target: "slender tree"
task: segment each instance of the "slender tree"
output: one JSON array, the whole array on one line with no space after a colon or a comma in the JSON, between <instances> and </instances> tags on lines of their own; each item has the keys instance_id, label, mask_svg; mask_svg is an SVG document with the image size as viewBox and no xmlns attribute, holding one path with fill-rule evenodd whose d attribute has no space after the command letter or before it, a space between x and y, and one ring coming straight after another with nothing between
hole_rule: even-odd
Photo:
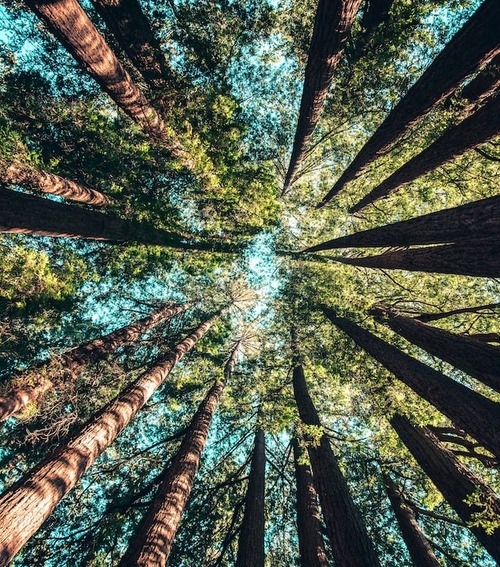
<instances>
[{"instance_id":1,"label":"slender tree","mask_svg":"<svg viewBox=\"0 0 500 567\"><path fill-rule=\"evenodd\" d=\"M404 185L428 173L433 170L482 144L496 137L500 132L500 93L499 93L478 110L458 124L448 127L437 140L402 166L348 210L351 214L358 212L368 205L395 192Z\"/></svg>"},{"instance_id":2,"label":"slender tree","mask_svg":"<svg viewBox=\"0 0 500 567\"><path fill-rule=\"evenodd\" d=\"M414 318L418 320L424 322L429 322L438 320L452 316L460 314L471 313L476 313L487 310L495 310L500 308L500 303L493 303L489 304L470 307L458 308L453 310L435 313L421 313Z\"/></svg>"},{"instance_id":3,"label":"slender tree","mask_svg":"<svg viewBox=\"0 0 500 567\"><path fill-rule=\"evenodd\" d=\"M476 378L500 393L500 347L493 346L470 337L462 335L458 335L442 329L428 325L412 318L401 315L381 306L371 309L371 313L381 318L393 330L414 344Z\"/></svg>"},{"instance_id":4,"label":"slender tree","mask_svg":"<svg viewBox=\"0 0 500 567\"><path fill-rule=\"evenodd\" d=\"M329 307L322 307L322 311L329 320L349 336L360 346L392 373L420 396L425 399L456 424L474 437L496 456L500 456L500 405L459 383L408 355L362 328L348 319L338 316Z\"/></svg>"},{"instance_id":5,"label":"slender tree","mask_svg":"<svg viewBox=\"0 0 500 567\"><path fill-rule=\"evenodd\" d=\"M285 179L283 194L287 191L292 182L303 159L319 117L336 69L339 63L351 27L362 0L319 0L305 73L304 83L297 127L289 167Z\"/></svg>"},{"instance_id":6,"label":"slender tree","mask_svg":"<svg viewBox=\"0 0 500 567\"><path fill-rule=\"evenodd\" d=\"M54 386L54 379L50 375L58 375L58 381L64 376L68 375L75 379L82 369L87 365L106 358L111 353L124 344L136 340L143 334L166 319L170 318L186 310L188 305L177 306L165 305L148 316L96 339L65 352L35 366L19 372L10 377L12 387L4 396L0 397L0 422L23 411L27 405L36 401Z\"/></svg>"},{"instance_id":7,"label":"slender tree","mask_svg":"<svg viewBox=\"0 0 500 567\"><path fill-rule=\"evenodd\" d=\"M327 530L327 534L330 541L336 566L341 567L369 567L378 566L379 562L361 516L352 499L346 482L326 435L322 434L319 445L311 443L308 448L314 480ZM321 427L321 422L308 391L302 366L296 365L293 371L293 389L301 421L307 425Z\"/></svg>"},{"instance_id":8,"label":"slender tree","mask_svg":"<svg viewBox=\"0 0 500 567\"><path fill-rule=\"evenodd\" d=\"M258 426L255 437L249 477L245 500L243 519L238 540L238 549L235 567L264 567L265 557L264 545L265 527L265 474L266 460L265 437L263 429Z\"/></svg>"},{"instance_id":9,"label":"slender tree","mask_svg":"<svg viewBox=\"0 0 500 567\"><path fill-rule=\"evenodd\" d=\"M441 565L434 553L428 540L422 531L415 517L413 510L406 502L401 491L387 474L383 474L383 478L387 494L390 501L406 546L415 567L440 567Z\"/></svg>"},{"instance_id":10,"label":"slender tree","mask_svg":"<svg viewBox=\"0 0 500 567\"><path fill-rule=\"evenodd\" d=\"M107 404L93 417L67 442L61 445L0 497L0 524L2 528L0 535L0 565L6 565L41 526L63 497L67 494L101 454L109 447L137 413L166 379L177 362L191 350L216 321L219 316L214 316L203 323L191 334L184 339L164 357L144 373L112 401Z\"/></svg>"},{"instance_id":11,"label":"slender tree","mask_svg":"<svg viewBox=\"0 0 500 567\"><path fill-rule=\"evenodd\" d=\"M311 471L309 465L301 462L302 454L298 439L294 437L293 442L295 476L296 480L297 520L300 557L300 563L302 567L327 567L329 564L326 553L322 530L320 511Z\"/></svg>"},{"instance_id":12,"label":"slender tree","mask_svg":"<svg viewBox=\"0 0 500 567\"><path fill-rule=\"evenodd\" d=\"M476 523L480 516L486 511L490 518L500 515L500 500L493 490L486 485L483 480L467 468L445 447L441 444L433 433L427 427L416 427L404 416L397 414L391 418L390 423L415 459L451 506L489 553L496 561L500 561L500 531L498 527L491 535L482 527Z\"/></svg>"},{"instance_id":13,"label":"slender tree","mask_svg":"<svg viewBox=\"0 0 500 567\"><path fill-rule=\"evenodd\" d=\"M385 153L413 126L465 81L496 56L500 51L498 40L498 29L500 25L500 6L496 0L485 0L474 14L456 34L386 118L318 206L323 206L329 201L350 181L361 175L372 162Z\"/></svg>"}]
</instances>

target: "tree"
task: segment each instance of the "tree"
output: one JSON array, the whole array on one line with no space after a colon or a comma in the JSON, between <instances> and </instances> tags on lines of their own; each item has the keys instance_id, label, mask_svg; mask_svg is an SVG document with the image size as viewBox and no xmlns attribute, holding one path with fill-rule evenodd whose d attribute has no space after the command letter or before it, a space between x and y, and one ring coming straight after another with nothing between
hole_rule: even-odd
<instances>
[{"instance_id":1,"label":"tree","mask_svg":"<svg viewBox=\"0 0 500 567\"><path fill-rule=\"evenodd\" d=\"M361 20L361 25L368 35L372 33L374 29L387 20L394 0L365 0L362 19Z\"/></svg>"},{"instance_id":2,"label":"tree","mask_svg":"<svg viewBox=\"0 0 500 567\"><path fill-rule=\"evenodd\" d=\"M338 316L328 307L322 307L325 316L399 379L434 406L456 424L477 439L496 456L500 456L500 437L498 425L500 418L500 404L494 402L406 354L367 331L348 319Z\"/></svg>"},{"instance_id":3,"label":"tree","mask_svg":"<svg viewBox=\"0 0 500 567\"><path fill-rule=\"evenodd\" d=\"M473 109L488 100L496 94L500 86L500 78L499 74L500 64L500 53L494 57L492 61L487 65L468 83L461 89L460 96L460 101L466 101L465 109L461 112L467 114L469 109Z\"/></svg>"},{"instance_id":4,"label":"tree","mask_svg":"<svg viewBox=\"0 0 500 567\"><path fill-rule=\"evenodd\" d=\"M500 24L500 9L496 0L486 0L446 46L417 81L389 114L381 125L363 147L353 161L318 206L323 206L335 196L350 181L362 174L371 163L391 148L396 141L448 96L462 83L499 53L497 38L497 30Z\"/></svg>"},{"instance_id":5,"label":"tree","mask_svg":"<svg viewBox=\"0 0 500 567\"><path fill-rule=\"evenodd\" d=\"M74 486L100 455L109 447L137 413L147 402L158 388L166 379L177 362L194 347L213 325L219 316L215 316L205 321L192 333L175 346L161 361L157 361L136 380L112 401L107 404L93 417L67 442L62 444L0 497L0 524L5 527L0 537L0 561L5 564L11 561L24 544L33 536L60 501Z\"/></svg>"},{"instance_id":6,"label":"tree","mask_svg":"<svg viewBox=\"0 0 500 567\"><path fill-rule=\"evenodd\" d=\"M458 308L453 310L440 312L436 313L420 313L414 318L425 323L438 320L455 315L459 314L470 313L476 313L487 310L491 310L493 311L500 308L500 303L490 303L490 304L468 307Z\"/></svg>"},{"instance_id":7,"label":"tree","mask_svg":"<svg viewBox=\"0 0 500 567\"><path fill-rule=\"evenodd\" d=\"M371 541L367 533L361 516L352 499L345 479L325 433L322 433L319 443L309 440L308 449L314 480L333 553L335 563L338 567L371 566L378 566L379 562ZM306 426L321 427L321 423L308 391L302 366L296 365L293 370L293 383L294 395L301 420Z\"/></svg>"},{"instance_id":8,"label":"tree","mask_svg":"<svg viewBox=\"0 0 500 567\"><path fill-rule=\"evenodd\" d=\"M432 432L425 427L414 426L409 419L399 414L395 414L390 420L392 426L415 459L459 516L468 526L471 531L495 560L500 561L500 534L498 528L492 532L488 527L488 519L496 517L500 514L500 501L496 494L475 474L464 466L453 454L440 443Z\"/></svg>"}]
</instances>

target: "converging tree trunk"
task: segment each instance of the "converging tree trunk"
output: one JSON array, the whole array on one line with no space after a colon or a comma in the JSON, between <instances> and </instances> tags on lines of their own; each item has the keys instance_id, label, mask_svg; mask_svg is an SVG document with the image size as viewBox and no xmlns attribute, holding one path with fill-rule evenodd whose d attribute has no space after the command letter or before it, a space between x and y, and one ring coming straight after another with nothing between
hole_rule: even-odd
<instances>
[{"instance_id":1,"label":"converging tree trunk","mask_svg":"<svg viewBox=\"0 0 500 567\"><path fill-rule=\"evenodd\" d=\"M496 55L492 61L482 70L466 85L462 89L460 95L462 99L468 102L465 112L470 108L475 108L487 100L498 92L500 87L500 55Z\"/></svg>"},{"instance_id":2,"label":"converging tree trunk","mask_svg":"<svg viewBox=\"0 0 500 567\"><path fill-rule=\"evenodd\" d=\"M413 510L405 501L400 490L387 474L383 474L384 484L406 546L415 567L440 567L441 565L434 553L428 540L422 531L415 517Z\"/></svg>"},{"instance_id":3,"label":"converging tree trunk","mask_svg":"<svg viewBox=\"0 0 500 567\"><path fill-rule=\"evenodd\" d=\"M256 431L249 478L245 499L243 519L238 540L238 552L235 567L264 567L265 559L264 545L265 527L265 469L266 465L265 442L265 436L263 431L260 427Z\"/></svg>"},{"instance_id":4,"label":"converging tree trunk","mask_svg":"<svg viewBox=\"0 0 500 567\"><path fill-rule=\"evenodd\" d=\"M325 550L325 546L323 538L320 511L311 471L309 465L301 463L302 452L299 445L298 439L294 437L293 444L295 473L296 483L297 519L300 559L300 563L302 567L328 567L329 563Z\"/></svg>"},{"instance_id":5,"label":"converging tree trunk","mask_svg":"<svg viewBox=\"0 0 500 567\"><path fill-rule=\"evenodd\" d=\"M0 537L0 565L6 565L39 528L64 496L68 493L104 450L108 448L168 376L173 367L185 354L189 352L214 324L219 316L214 316L203 323L159 361L144 373L113 400L106 405L92 418L67 442L56 448L53 452L0 497L0 523L3 527Z\"/></svg>"},{"instance_id":6,"label":"converging tree trunk","mask_svg":"<svg viewBox=\"0 0 500 567\"><path fill-rule=\"evenodd\" d=\"M149 316L75 348L69 350L31 368L18 372L9 378L13 388L0 398L0 422L23 411L27 405L36 401L48 391L53 388L55 379L59 382L63 376L69 375L75 379L82 369L87 365L106 358L111 353L124 344L136 340L143 334L166 319L170 318L186 310L189 305L182 305L176 306L166 305L153 313Z\"/></svg>"},{"instance_id":7,"label":"converging tree trunk","mask_svg":"<svg viewBox=\"0 0 500 567\"><path fill-rule=\"evenodd\" d=\"M438 139L425 149L411 159L349 209L350 214L358 212L368 205L394 192L404 185L448 162L484 143L496 137L500 132L500 94L498 94L478 110L458 124L448 127Z\"/></svg>"},{"instance_id":8,"label":"converging tree trunk","mask_svg":"<svg viewBox=\"0 0 500 567\"><path fill-rule=\"evenodd\" d=\"M389 327L409 341L481 381L498 392L500 392L500 347L496 347L467 336L455 334L445 330L425 324L412 318L401 315L382 307L376 307L371 310L371 313L382 318Z\"/></svg>"},{"instance_id":9,"label":"converging tree trunk","mask_svg":"<svg viewBox=\"0 0 500 567\"><path fill-rule=\"evenodd\" d=\"M319 0L305 73L304 83L297 127L289 166L284 185L283 194L287 191L301 163L322 110L323 105L333 78L334 72L338 65L352 24L359 8L361 0Z\"/></svg>"},{"instance_id":10,"label":"converging tree trunk","mask_svg":"<svg viewBox=\"0 0 500 567\"><path fill-rule=\"evenodd\" d=\"M492 303L488 304L470 307L458 308L453 310L436 313L421 313L414 318L418 320L424 322L429 322L438 320L459 314L472 313L476 313L487 310L493 310L500 309L500 303Z\"/></svg>"},{"instance_id":11,"label":"converging tree trunk","mask_svg":"<svg viewBox=\"0 0 500 567\"><path fill-rule=\"evenodd\" d=\"M314 480L333 553L336 567L371 567L378 566L379 562L361 516L352 499L346 482L326 435L322 434L319 446L316 440L310 440L308 448ZM293 383L294 395L301 420L304 424L321 427L321 422L308 391L302 366L296 365L293 371Z\"/></svg>"},{"instance_id":12,"label":"converging tree trunk","mask_svg":"<svg viewBox=\"0 0 500 567\"><path fill-rule=\"evenodd\" d=\"M356 343L420 396L429 402L456 424L479 441L496 456L500 456L500 404L493 401L483 396L406 354L372 334L346 318L337 316L331 309L323 306L322 311L329 320L353 339Z\"/></svg>"},{"instance_id":13,"label":"converging tree trunk","mask_svg":"<svg viewBox=\"0 0 500 567\"><path fill-rule=\"evenodd\" d=\"M495 560L500 562L500 531L497 527L491 535L485 529L473 524L479 517L486 512L486 518L498 519L500 512L500 500L493 490L486 485L483 480L467 468L445 447L441 444L433 433L425 427L413 426L406 417L396 414L391 418L390 423L415 459L457 514L468 526L470 530Z\"/></svg>"},{"instance_id":14,"label":"converging tree trunk","mask_svg":"<svg viewBox=\"0 0 500 567\"><path fill-rule=\"evenodd\" d=\"M350 181L358 177L374 161L381 155L385 153L413 126L465 81L496 56L500 51L498 40L498 30L500 26L500 6L496 0L485 0L474 14L456 34L386 118L381 125L366 143L353 161L318 206L323 206L329 201Z\"/></svg>"}]
</instances>

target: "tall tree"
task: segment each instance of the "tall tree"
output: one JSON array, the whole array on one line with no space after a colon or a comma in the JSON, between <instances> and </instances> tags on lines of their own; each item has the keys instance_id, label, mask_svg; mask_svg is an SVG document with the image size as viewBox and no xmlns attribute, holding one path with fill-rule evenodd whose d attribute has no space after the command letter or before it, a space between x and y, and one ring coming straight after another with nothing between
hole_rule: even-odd
<instances>
[{"instance_id":1,"label":"tall tree","mask_svg":"<svg viewBox=\"0 0 500 567\"><path fill-rule=\"evenodd\" d=\"M440 563L434 553L429 541L424 534L419 526L412 508L406 503L401 491L388 475L384 473L383 478L387 494L390 501L402 535L411 558L415 567L440 567Z\"/></svg>"},{"instance_id":2,"label":"tall tree","mask_svg":"<svg viewBox=\"0 0 500 567\"><path fill-rule=\"evenodd\" d=\"M456 158L462 154L496 137L500 132L500 93L499 93L478 110L458 124L448 127L438 139L421 152L412 158L371 191L357 203L349 209L350 214L358 212L368 205L396 191L403 185L415 180L442 165Z\"/></svg>"},{"instance_id":3,"label":"tall tree","mask_svg":"<svg viewBox=\"0 0 500 567\"><path fill-rule=\"evenodd\" d=\"M266 458L265 437L263 429L258 426L255 436L248 484L245 499L244 512L238 540L238 549L235 567L264 567L265 557L264 543L265 529L265 478Z\"/></svg>"},{"instance_id":4,"label":"tall tree","mask_svg":"<svg viewBox=\"0 0 500 567\"><path fill-rule=\"evenodd\" d=\"M65 352L35 366L19 372L10 377L13 388L0 398L0 422L22 411L28 404L36 401L54 386L54 378L50 374L57 374L59 379L64 375L68 375L75 379L85 366L105 358L121 346L129 342L136 340L143 334L166 319L170 318L186 310L188 305L177 306L165 305L148 316L96 339Z\"/></svg>"},{"instance_id":5,"label":"tall tree","mask_svg":"<svg viewBox=\"0 0 500 567\"><path fill-rule=\"evenodd\" d=\"M293 443L295 476L296 480L297 519L300 559L300 563L302 567L328 567L329 564L325 549L325 545L322 533L321 517L317 497L317 493L314 484L311 471L309 464L301 463L302 452L297 438L293 438Z\"/></svg>"},{"instance_id":6,"label":"tall tree","mask_svg":"<svg viewBox=\"0 0 500 567\"><path fill-rule=\"evenodd\" d=\"M455 315L459 314L472 313L477 313L482 311L491 310L495 310L500 308L500 303L492 303L488 304L470 307L459 308L447 311L440 312L436 313L421 313L414 318L418 320L424 322L429 322L438 320Z\"/></svg>"},{"instance_id":7,"label":"tall tree","mask_svg":"<svg viewBox=\"0 0 500 567\"><path fill-rule=\"evenodd\" d=\"M442 329L428 325L417 320L394 312L381 306L371 309L371 313L382 318L387 325L396 332L414 344L476 378L500 393L500 348L464 335L458 335Z\"/></svg>"},{"instance_id":8,"label":"tall tree","mask_svg":"<svg viewBox=\"0 0 500 567\"><path fill-rule=\"evenodd\" d=\"M379 562L371 541L368 535L360 513L352 499L345 479L326 435L322 433L319 445L310 442L308 448L314 480L333 553L336 567L369 567L378 566ZM302 366L296 365L293 370L293 384L294 394L301 421L306 425L310 426L321 427L321 423L315 407L309 394Z\"/></svg>"},{"instance_id":9,"label":"tall tree","mask_svg":"<svg viewBox=\"0 0 500 567\"><path fill-rule=\"evenodd\" d=\"M350 181L360 176L372 162L385 153L413 126L465 81L500 52L498 41L498 29L500 25L500 7L496 0L485 0L474 14L456 34L386 118L381 125L366 143L353 161L318 206L323 206L329 201Z\"/></svg>"},{"instance_id":10,"label":"tall tree","mask_svg":"<svg viewBox=\"0 0 500 567\"><path fill-rule=\"evenodd\" d=\"M109 447L137 413L147 402L158 388L166 379L177 362L196 345L218 319L218 314L202 323L195 331L180 342L159 361L154 364L112 401L107 404L93 417L68 441L57 448L0 497L0 523L3 527L0 537L0 564L7 564L40 527L61 500L74 486L100 455Z\"/></svg>"},{"instance_id":11,"label":"tall tree","mask_svg":"<svg viewBox=\"0 0 500 567\"><path fill-rule=\"evenodd\" d=\"M468 526L471 531L495 560L500 562L500 531L497 527L491 534L476 522L486 509L489 518L498 517L500 513L500 500L493 490L485 484L483 480L467 468L445 447L440 443L436 437L428 428L415 426L405 417L396 413L390 420L391 425L421 467L458 515Z\"/></svg>"},{"instance_id":12,"label":"tall tree","mask_svg":"<svg viewBox=\"0 0 500 567\"><path fill-rule=\"evenodd\" d=\"M360 346L392 373L423 398L433 405L457 425L477 439L496 456L500 456L500 404L494 402L406 354L344 317L337 316L334 311L324 306L321 310L329 320L349 336Z\"/></svg>"},{"instance_id":13,"label":"tall tree","mask_svg":"<svg viewBox=\"0 0 500 567\"><path fill-rule=\"evenodd\" d=\"M287 191L292 182L303 159L318 120L336 69L339 63L351 27L362 0L319 0L305 73L304 83L297 127L290 161L284 184L283 193Z\"/></svg>"}]
</instances>

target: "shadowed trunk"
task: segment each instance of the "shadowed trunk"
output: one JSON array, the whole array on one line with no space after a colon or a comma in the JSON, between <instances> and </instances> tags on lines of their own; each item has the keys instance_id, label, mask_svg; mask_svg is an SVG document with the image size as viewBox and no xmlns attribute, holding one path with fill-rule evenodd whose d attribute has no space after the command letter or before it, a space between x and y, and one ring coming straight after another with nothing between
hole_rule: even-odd
<instances>
[{"instance_id":1,"label":"shadowed trunk","mask_svg":"<svg viewBox=\"0 0 500 567\"><path fill-rule=\"evenodd\" d=\"M474 521L476 514L480 514L485 506L489 509L491 515L500 516L500 501L497 495L480 478L467 468L446 448L441 444L433 433L425 427L414 427L406 417L396 414L391 418L390 423L415 459L460 518L467 524ZM490 536L483 528L471 526L470 530L495 560L500 562L500 530L497 528ZM475 502L478 498L482 506L468 504L467 499L474 496Z\"/></svg>"},{"instance_id":2,"label":"shadowed trunk","mask_svg":"<svg viewBox=\"0 0 500 567\"><path fill-rule=\"evenodd\" d=\"M500 94L498 94L478 110L458 124L448 127L438 139L429 146L406 163L364 197L356 204L348 210L351 214L358 212L368 205L398 190L401 186L410 182L467 152L482 144L495 138L500 132Z\"/></svg>"},{"instance_id":3,"label":"shadowed trunk","mask_svg":"<svg viewBox=\"0 0 500 567\"><path fill-rule=\"evenodd\" d=\"M415 392L434 406L457 425L479 441L496 456L500 456L500 404L493 401L483 396L406 354L367 331L363 329L353 322L343 317L339 317L329 308L323 306L322 311L330 321L349 336L368 353Z\"/></svg>"},{"instance_id":4,"label":"shadowed trunk","mask_svg":"<svg viewBox=\"0 0 500 567\"><path fill-rule=\"evenodd\" d=\"M318 206L323 206L329 201L350 181L358 177L377 158L391 149L395 142L401 138L405 133L465 81L496 56L500 51L498 40L498 30L500 26L500 6L497 0L485 0L473 15L451 40L386 118Z\"/></svg>"},{"instance_id":5,"label":"shadowed trunk","mask_svg":"<svg viewBox=\"0 0 500 567\"><path fill-rule=\"evenodd\" d=\"M287 191L292 182L303 159L319 117L336 69L339 63L352 24L362 0L319 0L305 73L304 83L297 127L289 166L284 185L283 194Z\"/></svg>"},{"instance_id":6,"label":"shadowed trunk","mask_svg":"<svg viewBox=\"0 0 500 567\"><path fill-rule=\"evenodd\" d=\"M470 108L475 108L486 101L498 91L500 87L500 55L497 55L493 60L466 85L462 88L460 95L462 100L466 100L469 104L466 106L465 113Z\"/></svg>"},{"instance_id":7,"label":"shadowed trunk","mask_svg":"<svg viewBox=\"0 0 500 567\"><path fill-rule=\"evenodd\" d=\"M235 567L264 567L265 559L264 547L265 527L264 501L265 497L265 469L266 465L265 438L263 430L259 428L256 431L250 471L245 501L244 513L239 536L237 557Z\"/></svg>"},{"instance_id":8,"label":"shadowed trunk","mask_svg":"<svg viewBox=\"0 0 500 567\"><path fill-rule=\"evenodd\" d=\"M317 447L311 439L308 448L314 480L333 553L336 567L371 567L378 566L379 562L361 516L352 499L347 484L332 450L327 436L323 434ZM294 395L301 420L304 424L322 427L318 415L308 391L302 366L295 366L293 372L293 383Z\"/></svg>"},{"instance_id":9,"label":"shadowed trunk","mask_svg":"<svg viewBox=\"0 0 500 567\"><path fill-rule=\"evenodd\" d=\"M54 380L50 377L50 371L57 372L59 379L68 375L74 380L86 365L104 359L111 353L124 344L136 340L143 334L166 319L170 318L186 310L188 305L165 306L146 317L87 343L67 351L31 368L18 372L9 378L15 385L24 382L29 385L14 387L0 398L0 422L15 414L22 412L28 404L36 401L54 386Z\"/></svg>"},{"instance_id":10,"label":"shadowed trunk","mask_svg":"<svg viewBox=\"0 0 500 567\"><path fill-rule=\"evenodd\" d=\"M70 441L59 446L45 459L0 497L0 524L4 527L0 537L0 565L7 564L40 527L61 500L74 486L95 461L112 443L165 380L174 366L186 353L190 351L215 322L218 317L216 316L206 321L168 353L162 360L145 372L112 401L107 404L74 435Z\"/></svg>"},{"instance_id":11,"label":"shadowed trunk","mask_svg":"<svg viewBox=\"0 0 500 567\"><path fill-rule=\"evenodd\" d=\"M320 511L317 499L317 495L309 465L300 463L301 451L297 438L294 438L293 443L295 475L296 479L297 503L297 522L299 543L300 559L300 563L302 567L328 567L329 563L326 554L322 531Z\"/></svg>"},{"instance_id":12,"label":"shadowed trunk","mask_svg":"<svg viewBox=\"0 0 500 567\"><path fill-rule=\"evenodd\" d=\"M391 7L392 7L394 0L365 0L365 4L361 21L361 25L366 34L369 34L383 22L387 21Z\"/></svg>"},{"instance_id":13,"label":"shadowed trunk","mask_svg":"<svg viewBox=\"0 0 500 567\"><path fill-rule=\"evenodd\" d=\"M494 310L500 308L500 303L493 303L489 304L471 307L460 308L444 312L436 313L422 313L414 318L423 322L427 322L434 321L449 317L454 315L468 313L475 313L486 310Z\"/></svg>"},{"instance_id":14,"label":"shadowed trunk","mask_svg":"<svg viewBox=\"0 0 500 567\"><path fill-rule=\"evenodd\" d=\"M371 313L382 318L387 325L397 333L416 345L474 377L500 393L500 348L488 344L467 336L455 334L445 330L427 325L414 319L400 315L382 307L372 308Z\"/></svg>"},{"instance_id":15,"label":"shadowed trunk","mask_svg":"<svg viewBox=\"0 0 500 567\"><path fill-rule=\"evenodd\" d=\"M405 501L400 490L387 474L383 474L385 487L406 546L415 567L440 567L441 565L435 555L429 542L422 531L416 519L412 509Z\"/></svg>"}]
</instances>

